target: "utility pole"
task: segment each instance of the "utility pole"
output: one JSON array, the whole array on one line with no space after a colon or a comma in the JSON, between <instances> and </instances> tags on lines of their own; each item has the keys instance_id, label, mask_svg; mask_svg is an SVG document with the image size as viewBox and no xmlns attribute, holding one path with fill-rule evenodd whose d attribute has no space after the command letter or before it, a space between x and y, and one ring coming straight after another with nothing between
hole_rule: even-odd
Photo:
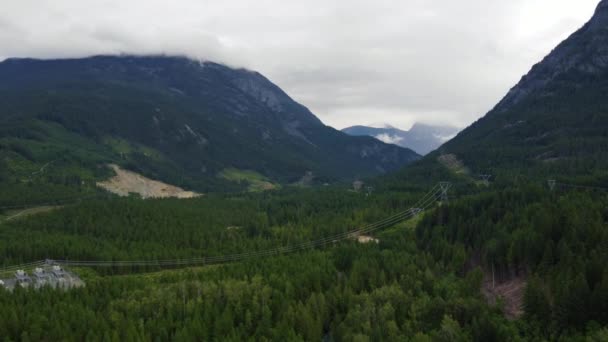
<instances>
[{"instance_id":1,"label":"utility pole","mask_svg":"<svg viewBox=\"0 0 608 342\"><path fill-rule=\"evenodd\" d=\"M495 279L494 266L494 262L492 262L492 287L494 290L495 286Z\"/></svg>"},{"instance_id":2,"label":"utility pole","mask_svg":"<svg viewBox=\"0 0 608 342\"><path fill-rule=\"evenodd\" d=\"M374 189L374 187L372 186L367 186L366 191L367 189L366 197L370 196L372 193Z\"/></svg>"},{"instance_id":3,"label":"utility pole","mask_svg":"<svg viewBox=\"0 0 608 342\"><path fill-rule=\"evenodd\" d=\"M448 203L448 191L451 187L451 183L449 182L440 182L439 184L441 189L440 200L443 203Z\"/></svg>"},{"instance_id":4,"label":"utility pole","mask_svg":"<svg viewBox=\"0 0 608 342\"><path fill-rule=\"evenodd\" d=\"M556 184L556 180L551 179L549 180L548 181L548 185L551 191L554 191Z\"/></svg>"},{"instance_id":5,"label":"utility pole","mask_svg":"<svg viewBox=\"0 0 608 342\"><path fill-rule=\"evenodd\" d=\"M478 176L480 177L482 181L485 186L489 186L489 181L492 176L491 174L482 174Z\"/></svg>"}]
</instances>

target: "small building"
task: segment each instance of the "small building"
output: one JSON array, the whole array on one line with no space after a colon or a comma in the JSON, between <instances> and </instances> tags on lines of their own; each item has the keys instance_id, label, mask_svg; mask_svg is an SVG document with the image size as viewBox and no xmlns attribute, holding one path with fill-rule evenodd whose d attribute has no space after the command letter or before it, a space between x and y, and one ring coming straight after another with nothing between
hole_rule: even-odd
<instances>
[{"instance_id":1,"label":"small building","mask_svg":"<svg viewBox=\"0 0 608 342\"><path fill-rule=\"evenodd\" d=\"M359 191L362 189L365 183L363 181L357 180L355 181L354 181L352 185L353 185L353 189L358 192Z\"/></svg>"},{"instance_id":2,"label":"small building","mask_svg":"<svg viewBox=\"0 0 608 342\"><path fill-rule=\"evenodd\" d=\"M377 244L380 242L379 239L364 235L361 235L357 237L357 241L362 244L372 243L376 243Z\"/></svg>"},{"instance_id":3,"label":"small building","mask_svg":"<svg viewBox=\"0 0 608 342\"><path fill-rule=\"evenodd\" d=\"M17 270L15 274L15 276L16 284L22 287L26 288L30 286L32 284L32 280L27 273L23 270Z\"/></svg>"},{"instance_id":4,"label":"small building","mask_svg":"<svg viewBox=\"0 0 608 342\"><path fill-rule=\"evenodd\" d=\"M14 289L15 285L15 280L13 279L3 279L5 280L0 280L0 286L9 291L11 291Z\"/></svg>"},{"instance_id":5,"label":"small building","mask_svg":"<svg viewBox=\"0 0 608 342\"><path fill-rule=\"evenodd\" d=\"M71 286L71 278L67 272L64 269L57 265L55 265L50 268L50 273L53 278L55 285L55 287L66 288L70 288Z\"/></svg>"},{"instance_id":6,"label":"small building","mask_svg":"<svg viewBox=\"0 0 608 342\"><path fill-rule=\"evenodd\" d=\"M56 278L61 278L65 277L66 273L60 266L56 265L53 265L51 269L51 274Z\"/></svg>"},{"instance_id":7,"label":"small building","mask_svg":"<svg viewBox=\"0 0 608 342\"><path fill-rule=\"evenodd\" d=\"M33 273L33 279L35 288L39 288L43 287L47 285L54 287L55 283L50 273L46 272L44 269L40 268L36 268Z\"/></svg>"},{"instance_id":8,"label":"small building","mask_svg":"<svg viewBox=\"0 0 608 342\"><path fill-rule=\"evenodd\" d=\"M83 281L75 274L66 270L59 266L47 263L44 267L38 267L33 270L31 278L24 270L19 270L15 273L13 278L4 279L0 280L0 286L10 291L14 290L15 287L19 286L25 288L39 289L45 286L50 286L51 288L68 289L81 287L85 285Z\"/></svg>"}]
</instances>

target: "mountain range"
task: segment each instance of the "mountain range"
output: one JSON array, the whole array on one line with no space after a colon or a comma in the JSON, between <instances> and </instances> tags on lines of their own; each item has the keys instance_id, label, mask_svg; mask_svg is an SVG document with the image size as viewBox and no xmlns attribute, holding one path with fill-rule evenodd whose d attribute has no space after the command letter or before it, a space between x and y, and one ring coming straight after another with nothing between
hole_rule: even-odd
<instances>
[{"instance_id":1,"label":"mountain range","mask_svg":"<svg viewBox=\"0 0 608 342\"><path fill-rule=\"evenodd\" d=\"M293 100L277 86L259 73L243 69L235 69L216 63L195 61L187 58L162 56L97 56L88 58L51 60L9 59L0 64L0 177L7 179L21 178L52 162L47 172L63 179L70 177L82 180L99 178L100 165L114 163L150 177L199 191L209 191L234 188L237 184L220 176L225 169L251 171L278 183L293 183L311 175L320 182L339 181L380 174L398 169L420 157L415 152L366 137L352 137L325 125L305 107Z\"/></svg>"},{"instance_id":2,"label":"mountain range","mask_svg":"<svg viewBox=\"0 0 608 342\"><path fill-rule=\"evenodd\" d=\"M359 126L352 126L341 130L349 135L358 136L371 136L386 143L394 144L402 147L411 149L420 154L425 155L436 149L458 133L459 129L456 127L446 125L444 126L415 123L410 130L403 130L387 125L383 125L383 127Z\"/></svg>"}]
</instances>

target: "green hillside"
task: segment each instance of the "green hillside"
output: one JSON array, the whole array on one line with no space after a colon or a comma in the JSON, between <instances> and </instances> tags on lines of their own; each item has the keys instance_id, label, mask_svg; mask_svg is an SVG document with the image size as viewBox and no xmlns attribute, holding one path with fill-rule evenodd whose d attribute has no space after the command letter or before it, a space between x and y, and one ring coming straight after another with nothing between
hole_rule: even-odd
<instances>
[{"instance_id":1,"label":"green hillside","mask_svg":"<svg viewBox=\"0 0 608 342\"><path fill-rule=\"evenodd\" d=\"M277 183L294 183L310 171L320 183L342 181L389 172L418 159L417 153L369 138L349 136L324 125L309 111L260 74L242 69L232 69L218 64L173 57L102 56L80 59L50 60L10 59L0 63L0 150L2 164L0 175L10 181L21 179L50 162L49 170L59 170L67 177L80 178L86 182L103 164L112 162L155 179L197 191L234 191L244 187L218 175L222 170L232 168L255 171ZM46 174L41 172L42 180L53 181Z\"/></svg>"}]
</instances>

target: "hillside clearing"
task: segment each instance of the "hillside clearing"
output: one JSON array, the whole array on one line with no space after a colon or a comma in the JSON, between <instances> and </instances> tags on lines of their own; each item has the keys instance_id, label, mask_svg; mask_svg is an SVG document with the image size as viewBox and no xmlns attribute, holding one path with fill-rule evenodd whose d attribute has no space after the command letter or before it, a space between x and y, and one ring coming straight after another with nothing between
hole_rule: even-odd
<instances>
[{"instance_id":1,"label":"hillside clearing","mask_svg":"<svg viewBox=\"0 0 608 342\"><path fill-rule=\"evenodd\" d=\"M462 161L458 159L455 154L445 154L438 157L437 159L440 163L451 171L456 174L468 174L469 172Z\"/></svg>"},{"instance_id":2,"label":"hillside clearing","mask_svg":"<svg viewBox=\"0 0 608 342\"><path fill-rule=\"evenodd\" d=\"M5 221L9 221L40 213L48 212L62 207L60 206L39 206L41 207L36 207L20 210L10 211L6 213L4 219L0 220L0 223Z\"/></svg>"},{"instance_id":3,"label":"hillside clearing","mask_svg":"<svg viewBox=\"0 0 608 342\"><path fill-rule=\"evenodd\" d=\"M218 176L221 178L234 182L239 183L245 182L244 183L248 184L248 191L253 192L272 190L277 189L278 185L274 184L266 177L254 171L246 170L242 170L234 168L228 168L220 172Z\"/></svg>"},{"instance_id":4,"label":"hillside clearing","mask_svg":"<svg viewBox=\"0 0 608 342\"><path fill-rule=\"evenodd\" d=\"M490 274L487 273L482 284L482 292L489 304L495 304L501 299L504 303L504 313L507 318L512 320L520 318L524 314L523 305L523 300L526 284L526 278L521 276L493 282L492 278Z\"/></svg>"},{"instance_id":5,"label":"hillside clearing","mask_svg":"<svg viewBox=\"0 0 608 342\"><path fill-rule=\"evenodd\" d=\"M96 183L98 186L108 191L121 196L127 196L132 193L138 194L143 198L192 198L201 196L201 194L194 192L185 190L179 187L171 185L155 180L153 180L134 172L125 170L114 164L108 165L117 175L105 181Z\"/></svg>"}]
</instances>

